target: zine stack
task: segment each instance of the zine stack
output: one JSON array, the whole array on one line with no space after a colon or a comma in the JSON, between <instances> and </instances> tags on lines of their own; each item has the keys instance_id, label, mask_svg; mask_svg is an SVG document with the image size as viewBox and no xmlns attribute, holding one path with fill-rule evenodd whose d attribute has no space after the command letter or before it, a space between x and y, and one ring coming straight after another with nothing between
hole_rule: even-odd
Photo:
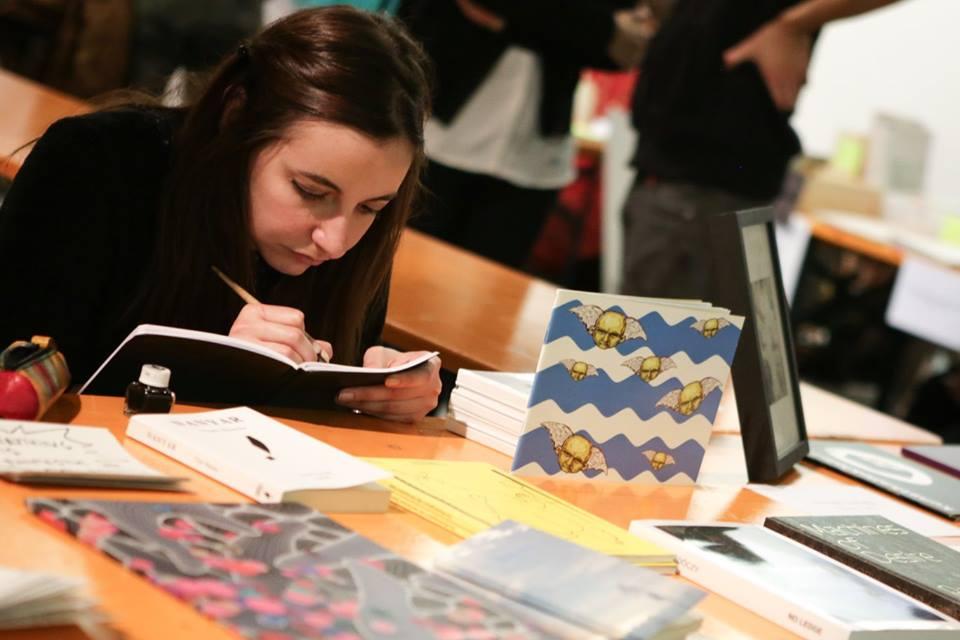
<instances>
[{"instance_id":1,"label":"zine stack","mask_svg":"<svg viewBox=\"0 0 960 640\"><path fill-rule=\"evenodd\" d=\"M531 392L534 373L496 372L460 369L450 399L450 415L455 419L448 422L448 428L455 433L511 456L515 453L518 440L523 431L528 400Z\"/></svg>"},{"instance_id":2,"label":"zine stack","mask_svg":"<svg viewBox=\"0 0 960 640\"><path fill-rule=\"evenodd\" d=\"M0 567L0 631L18 629L78 624L95 621L98 617L91 600L86 596L84 582L78 578Z\"/></svg>"}]
</instances>

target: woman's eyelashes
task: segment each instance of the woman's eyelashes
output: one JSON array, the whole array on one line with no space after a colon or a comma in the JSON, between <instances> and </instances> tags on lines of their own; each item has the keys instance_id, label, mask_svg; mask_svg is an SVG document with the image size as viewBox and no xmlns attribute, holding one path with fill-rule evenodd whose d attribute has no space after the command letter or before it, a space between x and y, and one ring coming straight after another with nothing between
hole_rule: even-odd
<instances>
[{"instance_id":1,"label":"woman's eyelashes","mask_svg":"<svg viewBox=\"0 0 960 640\"><path fill-rule=\"evenodd\" d=\"M315 192L307 189L300 184L296 180L292 180L291 182L294 188L303 199L310 201L320 201L326 198L330 193L329 191L321 192Z\"/></svg>"},{"instance_id":2,"label":"woman's eyelashes","mask_svg":"<svg viewBox=\"0 0 960 640\"><path fill-rule=\"evenodd\" d=\"M361 204L357 209L362 213L370 215L376 215L380 213L385 208L386 204L376 207L364 204Z\"/></svg>"},{"instance_id":3,"label":"woman's eyelashes","mask_svg":"<svg viewBox=\"0 0 960 640\"><path fill-rule=\"evenodd\" d=\"M317 192L307 189L294 179L291 183L296 191L300 196L304 200L312 203L325 201L331 195L332 191ZM369 215L378 215L386 205L390 202L377 201L378 205L361 204L356 209L361 213Z\"/></svg>"}]
</instances>

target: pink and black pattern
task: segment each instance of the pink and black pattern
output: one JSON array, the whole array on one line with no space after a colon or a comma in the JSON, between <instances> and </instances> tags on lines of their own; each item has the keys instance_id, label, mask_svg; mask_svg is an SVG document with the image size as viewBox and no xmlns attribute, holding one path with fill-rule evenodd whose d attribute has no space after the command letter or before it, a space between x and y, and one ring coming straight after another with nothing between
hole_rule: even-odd
<instances>
[{"instance_id":1,"label":"pink and black pattern","mask_svg":"<svg viewBox=\"0 0 960 640\"><path fill-rule=\"evenodd\" d=\"M550 636L434 573L427 572L305 506L294 504L209 504L30 499L29 507L40 519L98 549L205 614L232 628L244 638L263 640L291 640L305 638L327 638L335 640L433 638L440 640L517 640Z\"/></svg>"}]
</instances>

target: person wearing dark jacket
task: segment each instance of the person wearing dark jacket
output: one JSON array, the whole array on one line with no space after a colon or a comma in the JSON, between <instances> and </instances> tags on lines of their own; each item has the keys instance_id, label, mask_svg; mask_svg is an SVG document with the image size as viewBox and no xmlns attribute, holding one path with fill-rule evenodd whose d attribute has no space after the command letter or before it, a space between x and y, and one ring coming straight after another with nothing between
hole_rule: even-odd
<instances>
[{"instance_id":1,"label":"person wearing dark jacket","mask_svg":"<svg viewBox=\"0 0 960 640\"><path fill-rule=\"evenodd\" d=\"M789 122L797 96L804 82L813 44L821 27L829 21L861 13L891 3L896 0L661 0L660 27L642 63L633 101L633 121L639 136L633 161L637 178L623 208L624 248L621 291L642 296L710 299L713 289L712 278L723 274L722 267L711 262L707 220L710 216L773 202L779 193L791 158L800 151L800 142Z\"/></svg>"},{"instance_id":2,"label":"person wearing dark jacket","mask_svg":"<svg viewBox=\"0 0 960 640\"><path fill-rule=\"evenodd\" d=\"M316 360L320 352L340 363L379 367L398 365L421 355L397 352L377 344L383 325L392 258L417 195L423 156L422 129L430 104L424 52L394 20L341 6L303 11L276 22L226 57L194 103L178 109L131 105L58 121L37 141L0 207L0 252L8 268L0 269L5 311L0 316L0 343L44 334L57 341L77 382L83 382L133 328L145 322L225 334L265 346L297 361ZM438 403L440 362L434 357L425 366L393 376L383 385L343 390L337 399L344 406L389 419L408 421L420 419ZM245 303L213 273L215 266L264 303Z\"/></svg>"},{"instance_id":3,"label":"person wearing dark jacket","mask_svg":"<svg viewBox=\"0 0 960 640\"><path fill-rule=\"evenodd\" d=\"M434 64L436 80L433 117L426 128L426 148L429 162L424 179L429 194L425 214L411 221L415 227L450 242L513 267L521 268L560 189L573 179L574 142L570 133L573 96L583 67L615 68L628 67L638 63L654 25L632 0L404 0L398 12L422 42Z\"/></svg>"}]
</instances>

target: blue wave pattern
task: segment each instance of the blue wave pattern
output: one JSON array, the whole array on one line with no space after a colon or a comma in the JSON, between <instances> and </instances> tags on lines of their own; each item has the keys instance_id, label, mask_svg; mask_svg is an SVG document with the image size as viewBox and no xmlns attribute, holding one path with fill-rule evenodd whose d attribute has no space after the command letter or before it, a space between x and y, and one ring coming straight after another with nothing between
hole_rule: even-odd
<instances>
[{"instance_id":1,"label":"blue wave pattern","mask_svg":"<svg viewBox=\"0 0 960 640\"><path fill-rule=\"evenodd\" d=\"M655 387L635 374L618 383L613 381L602 368L596 376L589 376L580 381L573 380L566 369L560 362L537 373L534 382L528 406L532 407L547 400L554 400L564 413L570 413L587 404L593 404L604 417L609 417L625 409L631 409L641 420L647 420L664 411L669 412L677 423L684 423L695 415L702 414L712 423L716 415L722 394L720 389L715 390L704 399L697 411L687 417L674 410L656 406L657 402L671 391L683 388L684 384L692 381L682 381L675 378L669 379ZM661 375L666 377L674 372L670 370Z\"/></svg>"},{"instance_id":2,"label":"blue wave pattern","mask_svg":"<svg viewBox=\"0 0 960 640\"><path fill-rule=\"evenodd\" d=\"M614 349L626 357L646 345L657 355L670 355L683 351L696 365L715 355L719 356L731 366L740 334L740 329L731 324L723 328L713 338L707 338L691 327L698 319L691 316L671 326L658 312L653 311L638 319L646 335L646 340L638 339L625 341ZM595 343L583 324L571 309L584 303L574 300L553 309L544 345L568 335L584 351L595 347ZM621 307L612 305L609 309L625 313Z\"/></svg>"},{"instance_id":3,"label":"blue wave pattern","mask_svg":"<svg viewBox=\"0 0 960 640\"><path fill-rule=\"evenodd\" d=\"M664 482L683 472L695 481L702 461L705 451L695 440L689 440L674 449L668 448L661 438L655 437L635 447L623 434L617 434L604 443L596 443L586 430L580 429L574 433L583 436L604 452L608 468L617 471L625 480L629 480L649 470L659 482ZM548 475L574 475L561 471L549 432L545 427L539 427L524 434L519 441L512 467L514 471L530 463L539 464ZM642 452L650 449L664 452L673 456L675 463L656 470ZM604 475L602 471L590 469L582 472L586 477L593 478Z\"/></svg>"}]
</instances>

